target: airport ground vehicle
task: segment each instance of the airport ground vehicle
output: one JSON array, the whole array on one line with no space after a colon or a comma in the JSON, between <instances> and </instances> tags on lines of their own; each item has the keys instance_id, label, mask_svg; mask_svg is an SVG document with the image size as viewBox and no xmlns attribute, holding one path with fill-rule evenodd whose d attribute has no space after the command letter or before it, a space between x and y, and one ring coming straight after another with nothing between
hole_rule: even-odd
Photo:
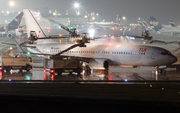
<instances>
[{"instance_id":1,"label":"airport ground vehicle","mask_svg":"<svg viewBox=\"0 0 180 113\"><path fill-rule=\"evenodd\" d=\"M66 57L59 58L53 57L54 58L46 59L45 58L44 67L44 72L57 73L59 74L57 75L61 75L63 71L64 72L69 72L71 74L73 72L75 72L79 74L82 72L83 68L83 62L79 60L74 58Z\"/></svg>"},{"instance_id":2,"label":"airport ground vehicle","mask_svg":"<svg viewBox=\"0 0 180 113\"><path fill-rule=\"evenodd\" d=\"M8 72L12 69L14 70L18 70L23 71L21 70L26 70L28 71L32 69L33 61L32 63L32 58L30 57L25 56L13 57L9 55L5 55L1 54L0 57L0 70L4 71L5 69L7 73Z\"/></svg>"}]
</instances>

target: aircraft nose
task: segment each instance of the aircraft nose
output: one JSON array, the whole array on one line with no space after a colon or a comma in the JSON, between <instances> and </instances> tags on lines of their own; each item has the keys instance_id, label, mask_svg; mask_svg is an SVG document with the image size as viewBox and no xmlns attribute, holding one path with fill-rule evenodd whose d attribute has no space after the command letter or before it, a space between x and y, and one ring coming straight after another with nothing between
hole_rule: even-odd
<instances>
[{"instance_id":1,"label":"aircraft nose","mask_svg":"<svg viewBox=\"0 0 180 113\"><path fill-rule=\"evenodd\" d=\"M173 55L171 58L171 62L174 63L178 61L177 57Z\"/></svg>"}]
</instances>

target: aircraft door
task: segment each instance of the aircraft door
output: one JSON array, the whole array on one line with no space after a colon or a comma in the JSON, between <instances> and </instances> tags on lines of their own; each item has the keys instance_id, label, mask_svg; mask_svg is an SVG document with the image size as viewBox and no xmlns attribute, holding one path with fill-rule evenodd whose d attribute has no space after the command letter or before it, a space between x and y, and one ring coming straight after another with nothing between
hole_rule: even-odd
<instances>
[{"instance_id":1,"label":"aircraft door","mask_svg":"<svg viewBox=\"0 0 180 113\"><path fill-rule=\"evenodd\" d=\"M151 54L151 59L155 59L155 52L153 50Z\"/></svg>"}]
</instances>

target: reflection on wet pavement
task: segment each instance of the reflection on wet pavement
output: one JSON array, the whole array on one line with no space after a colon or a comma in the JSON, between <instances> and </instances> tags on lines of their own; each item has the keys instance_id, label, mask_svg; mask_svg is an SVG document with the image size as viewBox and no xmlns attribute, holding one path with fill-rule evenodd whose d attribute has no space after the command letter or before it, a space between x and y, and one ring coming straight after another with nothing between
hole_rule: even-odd
<instances>
[{"instance_id":1,"label":"reflection on wet pavement","mask_svg":"<svg viewBox=\"0 0 180 113\"><path fill-rule=\"evenodd\" d=\"M161 73L158 73L157 70L151 67L145 67L133 69L124 69L117 67L111 67L109 71L108 72L100 70L101 71L93 71L95 72L89 75L84 75L86 74L82 73L79 75L78 75L75 73L71 74L67 73L63 73L62 75L52 74L45 72L47 73L44 73L42 68L35 68L28 72L24 71L23 72L12 70L9 72L0 72L0 80L53 80L95 80L99 81L106 80L119 80L126 81L131 80L135 81L154 80L158 81L159 80L180 80L180 70L177 66L177 68L169 68L165 70Z\"/></svg>"}]
</instances>

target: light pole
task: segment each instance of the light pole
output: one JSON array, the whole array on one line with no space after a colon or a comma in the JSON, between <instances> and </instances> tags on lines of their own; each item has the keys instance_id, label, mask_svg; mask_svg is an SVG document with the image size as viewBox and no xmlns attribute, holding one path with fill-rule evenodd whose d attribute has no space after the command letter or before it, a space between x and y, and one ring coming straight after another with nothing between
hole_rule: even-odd
<instances>
[{"instance_id":1,"label":"light pole","mask_svg":"<svg viewBox=\"0 0 180 113\"><path fill-rule=\"evenodd\" d=\"M79 8L79 4L77 3L75 3L74 6L75 8Z\"/></svg>"},{"instance_id":2,"label":"light pole","mask_svg":"<svg viewBox=\"0 0 180 113\"><path fill-rule=\"evenodd\" d=\"M12 1L9 2L10 8L11 11L13 6L14 6L14 2Z\"/></svg>"},{"instance_id":3,"label":"light pole","mask_svg":"<svg viewBox=\"0 0 180 113\"><path fill-rule=\"evenodd\" d=\"M80 15L79 8L80 7L79 3L75 3L74 6L76 9L77 10L79 11L76 11L76 15Z\"/></svg>"},{"instance_id":4,"label":"light pole","mask_svg":"<svg viewBox=\"0 0 180 113\"><path fill-rule=\"evenodd\" d=\"M124 16L121 18L124 20L126 20L126 17Z\"/></svg>"}]
</instances>

